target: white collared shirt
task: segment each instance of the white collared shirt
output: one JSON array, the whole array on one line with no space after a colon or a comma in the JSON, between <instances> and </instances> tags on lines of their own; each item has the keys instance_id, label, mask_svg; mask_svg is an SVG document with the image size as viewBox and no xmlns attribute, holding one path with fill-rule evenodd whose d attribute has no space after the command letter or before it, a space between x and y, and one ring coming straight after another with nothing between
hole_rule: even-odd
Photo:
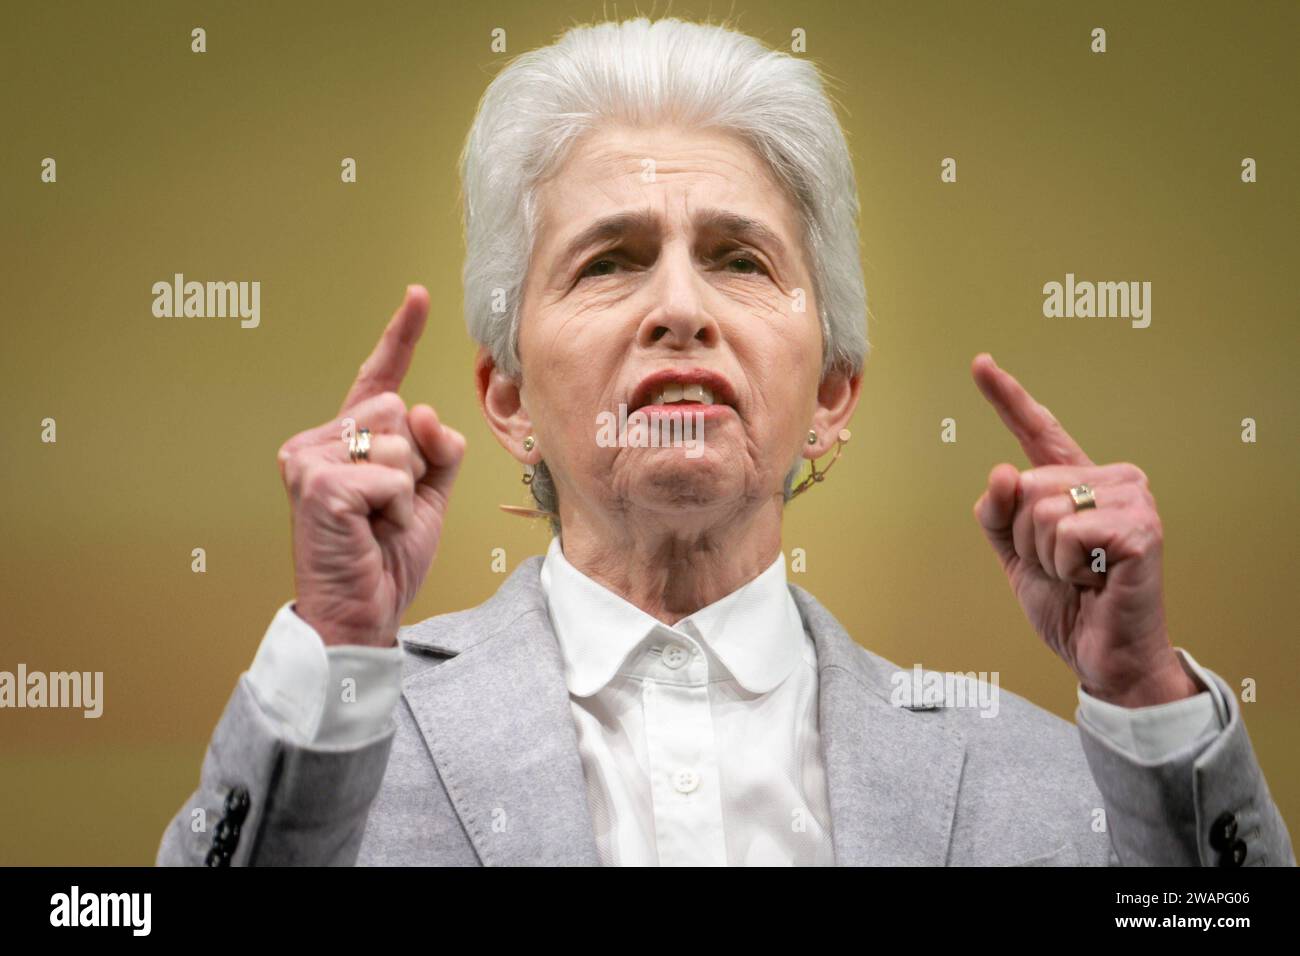
<instances>
[{"instance_id":1,"label":"white collared shirt","mask_svg":"<svg viewBox=\"0 0 1300 956\"><path fill-rule=\"evenodd\" d=\"M828 802L819 735L816 652L788 588L783 553L748 584L668 627L574 568L564 556L558 538L553 538L540 573L550 616L561 647L600 861L605 865L830 865L834 862Z\"/></svg>"},{"instance_id":2,"label":"white collared shirt","mask_svg":"<svg viewBox=\"0 0 1300 956\"><path fill-rule=\"evenodd\" d=\"M668 628L570 565L554 538L540 572L550 616L561 649L600 859L603 864L825 864L833 862L826 785L820 746L815 645L805 630L787 585L784 554L746 585ZM316 632L292 611L292 600L278 610L246 676L260 707L298 745L359 746L387 733L401 692L402 647L325 646ZM1181 647L1178 656L1208 690L1177 702L1130 709L1097 700L1079 688L1077 718L1134 759L1153 762L1225 728L1228 712L1216 683ZM344 674L360 690L346 705L337 690Z\"/></svg>"}]
</instances>

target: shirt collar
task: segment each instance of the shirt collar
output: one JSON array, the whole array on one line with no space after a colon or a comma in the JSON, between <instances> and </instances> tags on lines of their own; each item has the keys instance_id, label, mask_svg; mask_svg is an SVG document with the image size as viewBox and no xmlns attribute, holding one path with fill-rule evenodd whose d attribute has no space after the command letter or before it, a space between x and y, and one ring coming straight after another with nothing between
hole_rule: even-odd
<instances>
[{"instance_id":1,"label":"shirt collar","mask_svg":"<svg viewBox=\"0 0 1300 956\"><path fill-rule=\"evenodd\" d=\"M804 634L802 619L787 587L785 558L782 552L764 571L736 590L669 627L578 570L565 558L558 536L552 538L539 575L550 617L564 658L567 686L574 696L586 697L595 694L612 679L629 655L652 633L661 640L702 640L743 688L752 693L766 693L782 683L800 660Z\"/></svg>"}]
</instances>

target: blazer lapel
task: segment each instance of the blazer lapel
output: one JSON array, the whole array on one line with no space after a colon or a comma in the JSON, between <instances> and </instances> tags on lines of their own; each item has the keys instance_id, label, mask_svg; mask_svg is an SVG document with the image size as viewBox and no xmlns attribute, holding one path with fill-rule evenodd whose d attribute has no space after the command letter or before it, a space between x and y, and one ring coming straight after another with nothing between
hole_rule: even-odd
<instances>
[{"instance_id":1,"label":"blazer lapel","mask_svg":"<svg viewBox=\"0 0 1300 956\"><path fill-rule=\"evenodd\" d=\"M403 679L403 691L443 783L480 860L485 865L599 865L585 783L559 646L551 626L539 580L540 556L523 561L490 600L479 607L403 629L402 643L439 655L454 655L435 666L412 667Z\"/></svg>"},{"instance_id":2,"label":"blazer lapel","mask_svg":"<svg viewBox=\"0 0 1300 956\"><path fill-rule=\"evenodd\" d=\"M832 821L832 838L837 865L942 865L946 864L965 752L963 738L943 709L911 709L894 706L890 700L892 665L860 648L827 609L798 585L789 585L816 646L818 660L820 731Z\"/></svg>"},{"instance_id":3,"label":"blazer lapel","mask_svg":"<svg viewBox=\"0 0 1300 956\"><path fill-rule=\"evenodd\" d=\"M524 560L488 601L470 610L433 618L402 630L402 644L449 660L413 663L403 678L403 692L451 800L480 860L487 865L599 865L599 860L561 656L539 581L540 555ZM946 863L965 752L964 740L944 711L894 707L890 701L892 666L858 646L829 611L799 585L789 585L816 648L818 658L820 735L828 788L836 865L942 865Z\"/></svg>"}]
</instances>

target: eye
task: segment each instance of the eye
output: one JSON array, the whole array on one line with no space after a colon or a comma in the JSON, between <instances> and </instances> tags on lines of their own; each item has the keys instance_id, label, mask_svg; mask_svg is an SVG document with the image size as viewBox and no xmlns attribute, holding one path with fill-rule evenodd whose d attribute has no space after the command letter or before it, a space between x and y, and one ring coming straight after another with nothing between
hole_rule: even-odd
<instances>
[{"instance_id":1,"label":"eye","mask_svg":"<svg viewBox=\"0 0 1300 956\"><path fill-rule=\"evenodd\" d=\"M746 255L730 256L727 261L728 267L741 267L737 271L741 274L760 274L764 271L761 265L752 257Z\"/></svg>"},{"instance_id":2,"label":"eye","mask_svg":"<svg viewBox=\"0 0 1300 956\"><path fill-rule=\"evenodd\" d=\"M759 255L752 250L742 247L733 246L729 249L720 250L715 256L715 261L721 263L724 270L732 274L741 275L767 275L768 271Z\"/></svg>"},{"instance_id":3,"label":"eye","mask_svg":"<svg viewBox=\"0 0 1300 956\"><path fill-rule=\"evenodd\" d=\"M617 261L609 256L603 256L594 260L585 267L579 274L579 279L591 277L597 277L609 275L618 267Z\"/></svg>"}]
</instances>

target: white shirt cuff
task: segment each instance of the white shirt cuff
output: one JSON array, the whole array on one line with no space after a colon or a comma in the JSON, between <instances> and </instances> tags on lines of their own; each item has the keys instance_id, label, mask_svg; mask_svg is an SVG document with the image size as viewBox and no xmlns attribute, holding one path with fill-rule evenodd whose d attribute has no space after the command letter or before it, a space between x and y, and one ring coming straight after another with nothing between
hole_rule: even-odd
<instances>
[{"instance_id":1,"label":"white shirt cuff","mask_svg":"<svg viewBox=\"0 0 1300 956\"><path fill-rule=\"evenodd\" d=\"M1220 732L1227 724L1230 716L1227 704L1215 680L1184 649L1175 648L1184 669L1208 690L1184 699L1145 707L1128 708L1100 700L1078 688L1079 706L1077 718L1122 751L1145 762L1158 762L1191 745Z\"/></svg>"},{"instance_id":2,"label":"white shirt cuff","mask_svg":"<svg viewBox=\"0 0 1300 956\"><path fill-rule=\"evenodd\" d=\"M317 632L294 612L292 600L280 608L260 644L247 677L259 705L280 724L287 737L302 745L354 746L366 743L386 733L401 692L402 647L381 648L352 645L326 646Z\"/></svg>"}]
</instances>

